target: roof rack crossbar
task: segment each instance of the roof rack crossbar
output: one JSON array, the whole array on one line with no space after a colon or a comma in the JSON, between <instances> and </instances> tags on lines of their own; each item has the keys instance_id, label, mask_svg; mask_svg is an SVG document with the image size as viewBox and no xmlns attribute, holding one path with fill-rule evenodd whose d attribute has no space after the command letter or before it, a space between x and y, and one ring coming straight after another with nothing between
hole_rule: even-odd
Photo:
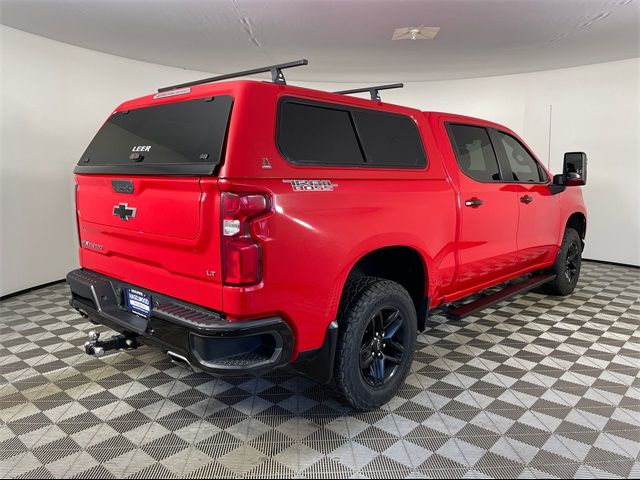
<instances>
[{"instance_id":1,"label":"roof rack crossbar","mask_svg":"<svg viewBox=\"0 0 640 480\"><path fill-rule=\"evenodd\" d=\"M283 69L306 65L308 64L307 58L295 61L273 65L264 67L211 77L200 80L165 87L158 89L158 93L176 89L189 87L202 84L225 80L233 78L247 76L267 72L271 72L272 78L272 82L280 84L286 85L286 81L282 71Z\"/></svg>"},{"instance_id":2,"label":"roof rack crossbar","mask_svg":"<svg viewBox=\"0 0 640 480\"><path fill-rule=\"evenodd\" d=\"M405 85L402 83L396 83L394 84L390 84L370 87L366 87L362 88L338 91L334 92L340 94L349 94L369 92L371 96L371 100L380 101L381 99L379 92L381 90L385 90L392 89L401 88Z\"/></svg>"}]
</instances>

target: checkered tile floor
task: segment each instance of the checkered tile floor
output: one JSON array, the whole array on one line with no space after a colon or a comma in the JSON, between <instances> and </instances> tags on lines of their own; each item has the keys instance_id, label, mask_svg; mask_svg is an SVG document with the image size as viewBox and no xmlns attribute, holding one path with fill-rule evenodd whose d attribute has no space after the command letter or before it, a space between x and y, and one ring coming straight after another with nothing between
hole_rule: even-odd
<instances>
[{"instance_id":1,"label":"checkered tile floor","mask_svg":"<svg viewBox=\"0 0 640 480\"><path fill-rule=\"evenodd\" d=\"M640 477L640 270L587 262L576 294L563 300L532 293L483 312L481 316L454 322L431 316L427 332L420 336L412 372L398 396L381 410L355 414L332 400L322 386L286 372L260 378L248 377L221 379L173 366L162 354L147 348L97 359L82 354L81 347L91 326L68 307L66 285L47 288L0 302L0 477L162 478L265 477L618 477Z\"/></svg>"}]
</instances>

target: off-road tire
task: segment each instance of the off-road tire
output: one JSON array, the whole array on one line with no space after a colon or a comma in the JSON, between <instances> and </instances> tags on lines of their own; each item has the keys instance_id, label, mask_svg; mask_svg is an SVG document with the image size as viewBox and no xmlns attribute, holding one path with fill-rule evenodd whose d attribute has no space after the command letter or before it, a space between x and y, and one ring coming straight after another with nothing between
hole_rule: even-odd
<instances>
[{"instance_id":1,"label":"off-road tire","mask_svg":"<svg viewBox=\"0 0 640 480\"><path fill-rule=\"evenodd\" d=\"M409 373L415 350L417 331L417 322L415 306L407 291L400 285L392 281L371 277L359 277L348 281L342 295L338 318L339 328L333 384L333 390L340 400L358 410L370 410L381 406L391 400L404 381ZM361 351L363 338L373 316L384 307L390 307L399 311L403 321L401 333L404 348L401 361L390 378L384 384L373 386L367 383L361 371Z\"/></svg>"},{"instance_id":2,"label":"off-road tire","mask_svg":"<svg viewBox=\"0 0 640 480\"><path fill-rule=\"evenodd\" d=\"M554 280L545 284L540 287L540 291L549 295L562 296L567 296L573 292L578 281L581 267L582 241L577 231L568 227L565 231L561 247L555 262L548 272L557 275ZM573 258L572 275L567 276L568 262L568 256L571 256L575 254Z\"/></svg>"}]
</instances>

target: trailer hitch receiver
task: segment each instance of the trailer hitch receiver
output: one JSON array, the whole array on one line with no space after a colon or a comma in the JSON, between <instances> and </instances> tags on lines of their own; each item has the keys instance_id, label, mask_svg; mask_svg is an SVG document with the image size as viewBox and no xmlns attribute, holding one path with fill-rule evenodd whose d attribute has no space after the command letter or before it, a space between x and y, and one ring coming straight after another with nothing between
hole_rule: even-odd
<instances>
[{"instance_id":1,"label":"trailer hitch receiver","mask_svg":"<svg viewBox=\"0 0 640 480\"><path fill-rule=\"evenodd\" d=\"M122 334L116 335L104 341L100 341L100 332L93 330L89 332L89 341L84 344L85 352L90 355L97 357L102 357L107 352L113 350L130 350L138 348L140 345L133 336Z\"/></svg>"}]
</instances>

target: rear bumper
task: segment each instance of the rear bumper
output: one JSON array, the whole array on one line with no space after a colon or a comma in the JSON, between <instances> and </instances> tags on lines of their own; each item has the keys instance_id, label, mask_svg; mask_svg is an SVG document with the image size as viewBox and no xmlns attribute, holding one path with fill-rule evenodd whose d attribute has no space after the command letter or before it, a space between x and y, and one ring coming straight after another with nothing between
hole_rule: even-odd
<instances>
[{"instance_id":1,"label":"rear bumper","mask_svg":"<svg viewBox=\"0 0 640 480\"><path fill-rule=\"evenodd\" d=\"M293 348L293 334L288 325L280 318L274 317L245 321L230 322L224 318L224 314L206 309L85 269L78 269L69 273L66 278L72 293L70 304L93 322L135 337L139 342L184 357L194 366L219 375L233 375L258 372L262 373L290 364ZM152 295L153 313L148 320L126 310L124 306L124 290L128 286Z\"/></svg>"}]
</instances>

